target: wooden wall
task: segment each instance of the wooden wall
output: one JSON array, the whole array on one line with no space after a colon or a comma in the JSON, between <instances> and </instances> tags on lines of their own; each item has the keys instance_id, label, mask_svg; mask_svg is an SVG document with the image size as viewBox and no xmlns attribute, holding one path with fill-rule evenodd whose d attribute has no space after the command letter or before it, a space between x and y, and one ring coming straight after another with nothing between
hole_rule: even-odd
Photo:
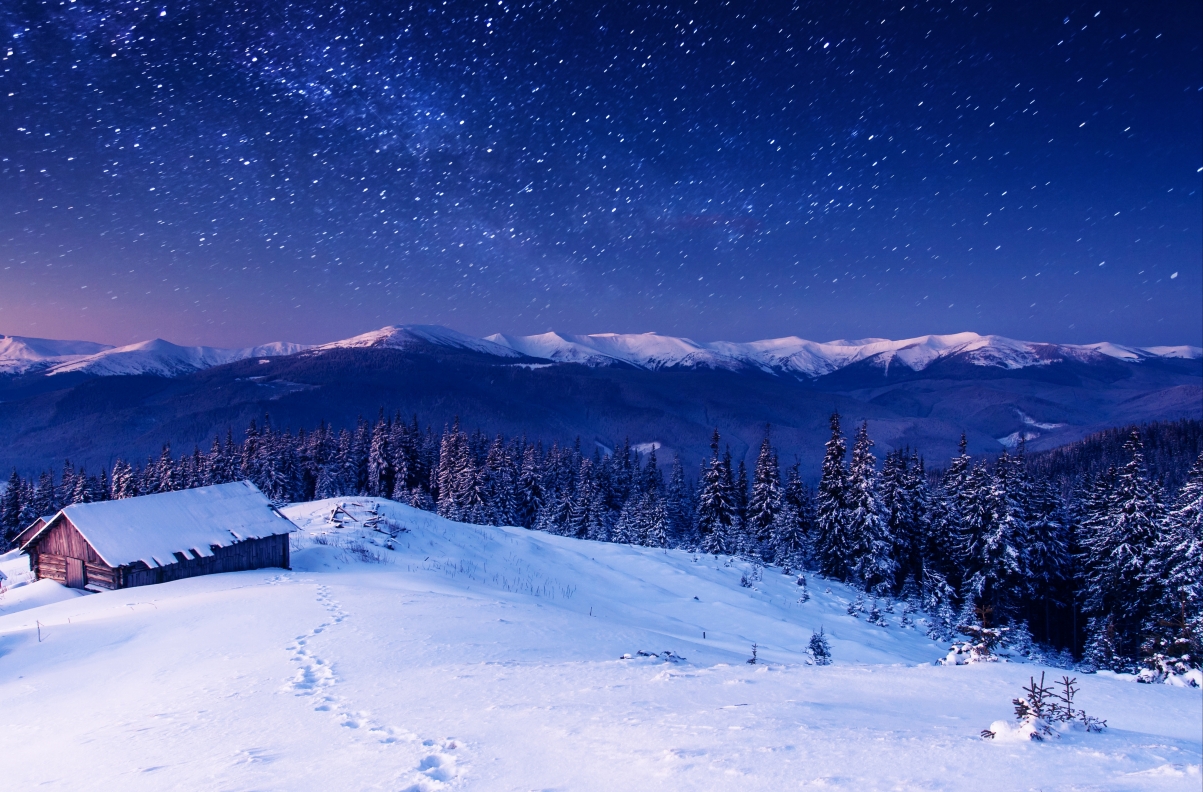
<instances>
[{"instance_id":1,"label":"wooden wall","mask_svg":"<svg viewBox=\"0 0 1203 792\"><path fill-rule=\"evenodd\" d=\"M118 571L105 563L65 515L57 520L50 529L38 539L34 546L30 548L31 567L37 578L49 578L67 585L66 562L67 556L83 560L87 584L99 588L112 589L120 587Z\"/></svg>"},{"instance_id":2,"label":"wooden wall","mask_svg":"<svg viewBox=\"0 0 1203 792\"><path fill-rule=\"evenodd\" d=\"M131 587L166 582L173 580L209 574L273 567L289 568L289 535L281 534L258 539L249 540L224 547L213 548L214 555L210 557L192 558L177 552L177 563L157 568L149 568L140 562L136 564L121 568L121 587Z\"/></svg>"}]
</instances>

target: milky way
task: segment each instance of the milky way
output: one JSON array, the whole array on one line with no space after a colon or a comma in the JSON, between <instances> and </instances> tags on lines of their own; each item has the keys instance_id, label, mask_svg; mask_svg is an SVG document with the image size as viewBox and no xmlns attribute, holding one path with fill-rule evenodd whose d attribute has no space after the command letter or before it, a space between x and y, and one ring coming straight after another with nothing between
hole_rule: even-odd
<instances>
[{"instance_id":1,"label":"milky way","mask_svg":"<svg viewBox=\"0 0 1203 792\"><path fill-rule=\"evenodd\" d=\"M1201 343L1201 23L1198 4L966 3L611 3L21 2L0 9L0 332L121 342L157 335L188 342L324 341L388 323L439 322L468 332L657 331L709 339L795 334L818 339L976 330L1042 340Z\"/></svg>"}]
</instances>

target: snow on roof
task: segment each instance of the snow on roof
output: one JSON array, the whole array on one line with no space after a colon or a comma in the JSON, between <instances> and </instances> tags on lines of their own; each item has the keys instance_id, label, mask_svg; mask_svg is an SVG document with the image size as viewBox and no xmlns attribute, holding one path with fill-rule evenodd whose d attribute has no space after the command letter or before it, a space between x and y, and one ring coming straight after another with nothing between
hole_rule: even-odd
<instances>
[{"instance_id":1,"label":"snow on roof","mask_svg":"<svg viewBox=\"0 0 1203 792\"><path fill-rule=\"evenodd\" d=\"M70 505L59 513L65 515L107 564L115 567L143 560L150 568L177 563L174 553L188 551L201 556L213 556L211 546L226 546L237 542L296 531L296 526L272 508L268 499L249 481L238 482L110 501Z\"/></svg>"}]
</instances>

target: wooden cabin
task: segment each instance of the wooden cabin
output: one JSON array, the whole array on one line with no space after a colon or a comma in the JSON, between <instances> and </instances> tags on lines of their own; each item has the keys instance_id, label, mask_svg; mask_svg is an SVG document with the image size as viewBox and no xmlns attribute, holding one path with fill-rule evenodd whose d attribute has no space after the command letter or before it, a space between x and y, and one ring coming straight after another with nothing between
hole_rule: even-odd
<instances>
[{"instance_id":1,"label":"wooden cabin","mask_svg":"<svg viewBox=\"0 0 1203 792\"><path fill-rule=\"evenodd\" d=\"M52 516L26 538L20 549L28 554L35 577L52 579L71 587L96 590L135 587L201 575L273 567L289 568L289 533L297 530L252 483L245 481L118 500L72 505Z\"/></svg>"},{"instance_id":2,"label":"wooden cabin","mask_svg":"<svg viewBox=\"0 0 1203 792\"><path fill-rule=\"evenodd\" d=\"M13 547L20 548L34 535L51 520L54 515L47 515L38 518L28 526L20 531L13 539Z\"/></svg>"}]
</instances>

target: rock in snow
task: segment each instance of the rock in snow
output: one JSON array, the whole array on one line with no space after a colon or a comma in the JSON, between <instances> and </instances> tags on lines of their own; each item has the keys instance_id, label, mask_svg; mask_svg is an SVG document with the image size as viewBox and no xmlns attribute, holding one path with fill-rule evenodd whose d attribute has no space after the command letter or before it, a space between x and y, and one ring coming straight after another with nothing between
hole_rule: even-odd
<instances>
[{"instance_id":1,"label":"rock in snow","mask_svg":"<svg viewBox=\"0 0 1203 792\"><path fill-rule=\"evenodd\" d=\"M4 605L29 586L20 556L0 556L0 566L15 587L0 597L0 722L8 757L2 778L11 789L120 786L124 789L437 790L572 789L772 790L816 787L842 789L1199 789L1203 720L1199 690L1136 684L1105 673L1081 678L1080 704L1110 722L1104 734L1073 733L1046 743L987 741L978 736L983 726L1012 717L1010 701L1037 668L1024 662L935 667L947 650L887 613L885 626L868 624L845 613L854 591L829 581L814 585L811 600L799 604L794 578L769 567L749 588L738 581L757 577L746 561L562 538L520 529L463 525L384 500L347 498L290 506L283 511L302 531L294 535L293 568L223 574L58 601L41 591L18 613ZM833 666L806 665L806 646L820 626L832 644ZM755 642L759 662L746 663Z\"/></svg>"}]
</instances>

